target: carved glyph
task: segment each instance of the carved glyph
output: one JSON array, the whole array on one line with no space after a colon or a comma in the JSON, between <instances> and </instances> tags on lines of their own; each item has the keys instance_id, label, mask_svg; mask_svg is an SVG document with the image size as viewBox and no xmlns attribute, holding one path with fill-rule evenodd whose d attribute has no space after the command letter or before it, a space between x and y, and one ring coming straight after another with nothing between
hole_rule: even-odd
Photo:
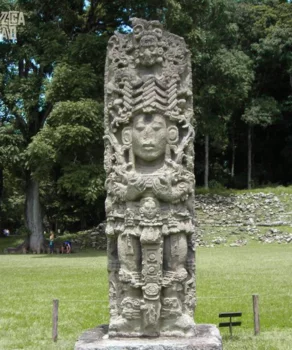
<instances>
[{"instance_id":1,"label":"carved glyph","mask_svg":"<svg viewBox=\"0 0 292 350\"><path fill-rule=\"evenodd\" d=\"M133 32L129 34L116 34L109 40L106 66L105 93L105 161L107 197L106 201L108 248L108 263L110 286L110 314L109 337L168 336L194 336L194 326L193 315L195 304L193 195L194 187L193 162L193 143L194 133L192 123L193 116L190 54L183 39L164 30L159 22L133 19Z\"/></svg>"}]
</instances>

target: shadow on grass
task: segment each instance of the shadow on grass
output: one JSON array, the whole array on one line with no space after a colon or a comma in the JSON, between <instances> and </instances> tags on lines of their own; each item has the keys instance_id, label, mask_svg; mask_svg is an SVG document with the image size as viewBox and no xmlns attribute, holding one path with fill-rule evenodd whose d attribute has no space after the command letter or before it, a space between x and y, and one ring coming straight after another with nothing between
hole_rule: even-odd
<instances>
[{"instance_id":1,"label":"shadow on grass","mask_svg":"<svg viewBox=\"0 0 292 350\"><path fill-rule=\"evenodd\" d=\"M221 334L223 343L228 342L236 342L240 340L241 339L240 336L236 335L233 335L231 338L230 334L223 334L223 336L221 332Z\"/></svg>"}]
</instances>

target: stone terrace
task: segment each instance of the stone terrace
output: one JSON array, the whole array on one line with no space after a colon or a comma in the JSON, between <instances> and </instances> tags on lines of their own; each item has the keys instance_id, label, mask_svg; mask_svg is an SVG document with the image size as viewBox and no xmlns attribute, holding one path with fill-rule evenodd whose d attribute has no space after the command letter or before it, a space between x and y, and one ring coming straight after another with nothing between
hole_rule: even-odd
<instances>
[{"instance_id":1,"label":"stone terrace","mask_svg":"<svg viewBox=\"0 0 292 350\"><path fill-rule=\"evenodd\" d=\"M215 244L229 244L233 246L246 244L249 239L256 239L262 242L269 243L275 242L282 243L292 243L292 195L285 193L278 195L271 193L247 193L245 194L224 196L220 195L196 195L195 206L196 210L197 230L197 244L205 246L212 246Z\"/></svg>"}]
</instances>

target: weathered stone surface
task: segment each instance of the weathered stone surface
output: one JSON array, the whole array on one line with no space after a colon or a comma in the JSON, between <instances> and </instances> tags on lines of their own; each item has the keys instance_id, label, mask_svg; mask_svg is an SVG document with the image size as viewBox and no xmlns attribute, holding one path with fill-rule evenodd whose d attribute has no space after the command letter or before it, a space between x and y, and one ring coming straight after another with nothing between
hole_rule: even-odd
<instances>
[{"instance_id":1,"label":"weathered stone surface","mask_svg":"<svg viewBox=\"0 0 292 350\"><path fill-rule=\"evenodd\" d=\"M196 325L195 330L195 337L187 338L145 338L141 339L137 338L120 338L108 339L108 327L105 325L95 328L84 333L76 343L75 350L222 350L222 342L218 328L215 325L203 324L201 325Z\"/></svg>"},{"instance_id":2,"label":"weathered stone surface","mask_svg":"<svg viewBox=\"0 0 292 350\"><path fill-rule=\"evenodd\" d=\"M190 337L195 334L193 315L195 303L194 248L195 243L193 201L194 192L193 153L194 130L192 126L193 112L190 54L183 39L164 30L158 21L147 21L133 18L133 33L125 34L116 33L109 41L107 56L105 81L105 161L107 198L106 202L108 249L108 264L110 287L110 314L109 337L148 337L167 336Z\"/></svg>"}]
</instances>

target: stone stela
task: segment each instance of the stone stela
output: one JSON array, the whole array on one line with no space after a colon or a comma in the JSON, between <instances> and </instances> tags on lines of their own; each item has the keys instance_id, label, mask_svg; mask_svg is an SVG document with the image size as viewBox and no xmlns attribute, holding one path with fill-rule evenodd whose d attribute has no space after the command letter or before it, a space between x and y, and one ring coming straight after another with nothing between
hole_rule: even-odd
<instances>
[{"instance_id":1,"label":"stone stela","mask_svg":"<svg viewBox=\"0 0 292 350\"><path fill-rule=\"evenodd\" d=\"M192 124L193 112L190 54L183 39L164 30L158 21L147 21L134 18L132 22L133 26L133 33L124 35L118 33L111 37L108 44L105 81L105 160L107 197L106 202L108 249L108 263L110 290L110 314L109 337L142 337L173 336L182 337L194 335L194 325L193 315L195 303L194 254L195 230L193 216L194 184L193 161L194 157L193 146L194 132Z\"/></svg>"},{"instance_id":2,"label":"stone stela","mask_svg":"<svg viewBox=\"0 0 292 350\"><path fill-rule=\"evenodd\" d=\"M214 325L194 325L195 295L195 280L194 173L192 75L189 51L183 39L164 30L159 21L149 21L133 18L133 32L129 34L116 34L109 39L105 75L105 164L107 197L105 202L107 219L106 229L108 253L110 319L109 326L100 326L83 334L75 346L75 350L126 350L170 350L179 349L222 350L220 333Z\"/></svg>"}]
</instances>

